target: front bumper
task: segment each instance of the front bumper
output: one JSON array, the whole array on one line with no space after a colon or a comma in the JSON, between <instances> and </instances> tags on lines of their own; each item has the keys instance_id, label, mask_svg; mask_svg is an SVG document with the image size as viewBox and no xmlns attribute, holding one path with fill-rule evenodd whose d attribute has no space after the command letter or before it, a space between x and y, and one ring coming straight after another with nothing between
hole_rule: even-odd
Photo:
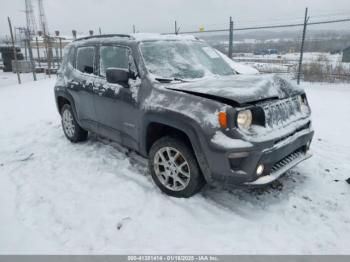
<instances>
[{"instance_id":1,"label":"front bumper","mask_svg":"<svg viewBox=\"0 0 350 262\"><path fill-rule=\"evenodd\" d=\"M276 167L275 171L274 168L269 174L261 176L256 180L252 182L247 182L244 184L249 185L257 186L260 185L265 185L270 183L276 180L290 169L298 164L303 161L311 157L312 155L311 153L307 152L297 152L291 154L278 162L272 167Z\"/></svg>"},{"instance_id":2,"label":"front bumper","mask_svg":"<svg viewBox=\"0 0 350 262\"><path fill-rule=\"evenodd\" d=\"M268 142L254 143L252 147L246 148L223 150L216 149L211 152L209 164L212 172L212 184L223 184L227 187L257 186L271 183L297 164L312 156L308 151L314 132L309 125L307 128L298 131L281 140L277 138ZM256 171L259 164L263 164L264 170L262 174L258 175Z\"/></svg>"}]
</instances>

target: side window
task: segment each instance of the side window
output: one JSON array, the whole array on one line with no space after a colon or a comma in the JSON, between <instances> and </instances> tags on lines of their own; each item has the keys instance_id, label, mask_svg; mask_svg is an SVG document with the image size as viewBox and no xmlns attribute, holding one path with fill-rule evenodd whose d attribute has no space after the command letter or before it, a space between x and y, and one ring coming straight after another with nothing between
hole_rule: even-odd
<instances>
[{"instance_id":1,"label":"side window","mask_svg":"<svg viewBox=\"0 0 350 262\"><path fill-rule=\"evenodd\" d=\"M115 46L101 46L100 51L100 75L102 76L106 76L106 69L110 68L114 68L129 69L129 49L125 47Z\"/></svg>"},{"instance_id":2,"label":"side window","mask_svg":"<svg viewBox=\"0 0 350 262\"><path fill-rule=\"evenodd\" d=\"M73 67L75 67L75 48L73 47L71 47L69 51L68 58L68 63Z\"/></svg>"},{"instance_id":3,"label":"side window","mask_svg":"<svg viewBox=\"0 0 350 262\"><path fill-rule=\"evenodd\" d=\"M61 66L62 68L69 64L74 67L74 63L72 63L72 60L75 59L74 54L74 47L72 46L68 46L63 49L63 58Z\"/></svg>"},{"instance_id":4,"label":"side window","mask_svg":"<svg viewBox=\"0 0 350 262\"><path fill-rule=\"evenodd\" d=\"M93 74L94 70L93 71L94 65L94 54L95 48L93 47L82 47L77 49L76 69L84 73Z\"/></svg>"}]
</instances>

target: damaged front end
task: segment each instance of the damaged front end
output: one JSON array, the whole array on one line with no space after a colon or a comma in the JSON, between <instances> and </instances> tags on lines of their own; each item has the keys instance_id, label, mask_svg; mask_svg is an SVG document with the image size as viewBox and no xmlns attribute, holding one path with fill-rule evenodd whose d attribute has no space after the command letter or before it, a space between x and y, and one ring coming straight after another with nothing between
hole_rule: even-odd
<instances>
[{"instance_id":1,"label":"damaged front end","mask_svg":"<svg viewBox=\"0 0 350 262\"><path fill-rule=\"evenodd\" d=\"M270 99L260 102L249 104L243 107L237 107L231 115L234 119L234 127L223 131L227 136L232 138L237 137L252 144L252 148L240 149L232 148L229 152L225 153L228 159L230 171L230 175L225 176L225 184L254 185L262 185L270 183L278 178L291 168L311 156L309 150L314 131L312 130L311 119L311 111L305 94L301 94L281 99ZM239 113L247 111L251 113L251 119L248 125L243 125L239 123Z\"/></svg>"},{"instance_id":2,"label":"damaged front end","mask_svg":"<svg viewBox=\"0 0 350 262\"><path fill-rule=\"evenodd\" d=\"M234 76L234 77L222 79L215 84L210 82L209 87L203 85L199 82L181 84L169 87L169 89L197 96L205 99L212 100L228 105L226 112L227 116L227 126L217 131L211 139L207 157L210 168L213 173L213 178L226 186L255 186L271 183L297 164L311 156L309 149L314 132L311 123L311 111L304 91L280 77L272 76Z\"/></svg>"},{"instance_id":3,"label":"damaged front end","mask_svg":"<svg viewBox=\"0 0 350 262\"><path fill-rule=\"evenodd\" d=\"M262 154L258 162L254 180L244 183L250 185L260 185L269 183L275 180L291 168L310 157L309 149L313 135L310 116L311 112L305 94L275 101L269 101L256 105L264 111L264 127L252 126L250 130L241 130L244 139L257 144L262 143L266 143L266 147L262 150Z\"/></svg>"}]
</instances>

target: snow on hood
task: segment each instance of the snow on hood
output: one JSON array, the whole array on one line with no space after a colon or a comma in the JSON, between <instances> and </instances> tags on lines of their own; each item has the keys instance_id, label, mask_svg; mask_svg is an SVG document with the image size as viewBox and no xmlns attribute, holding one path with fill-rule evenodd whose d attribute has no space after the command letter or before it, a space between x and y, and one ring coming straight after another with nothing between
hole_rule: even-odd
<instances>
[{"instance_id":1,"label":"snow on hood","mask_svg":"<svg viewBox=\"0 0 350 262\"><path fill-rule=\"evenodd\" d=\"M240 104L248 103L270 98L277 98L282 99L294 95L304 93L303 89L291 83L287 80L281 77L274 75L235 75L231 76L217 78L207 79L171 85L166 86L166 88L174 90L186 92L194 94L205 94L222 98L229 99Z\"/></svg>"},{"instance_id":2,"label":"snow on hood","mask_svg":"<svg viewBox=\"0 0 350 262\"><path fill-rule=\"evenodd\" d=\"M227 56L221 52L217 50L216 50L219 55L230 65L232 69L233 69L240 74L248 75L252 75L259 74L259 71L256 69L250 66L245 65L241 63L236 62L232 60Z\"/></svg>"}]
</instances>

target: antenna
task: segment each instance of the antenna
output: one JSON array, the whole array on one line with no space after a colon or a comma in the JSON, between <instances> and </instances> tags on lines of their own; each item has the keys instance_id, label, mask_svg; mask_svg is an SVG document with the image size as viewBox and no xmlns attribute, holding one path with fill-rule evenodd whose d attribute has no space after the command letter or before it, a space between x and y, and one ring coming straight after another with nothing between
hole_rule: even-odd
<instances>
[{"instance_id":1,"label":"antenna","mask_svg":"<svg viewBox=\"0 0 350 262\"><path fill-rule=\"evenodd\" d=\"M31 0L25 0L25 7L26 21L26 25L30 36L33 36L37 34L37 29L36 22L34 14L33 6Z\"/></svg>"},{"instance_id":2,"label":"antenna","mask_svg":"<svg viewBox=\"0 0 350 262\"><path fill-rule=\"evenodd\" d=\"M45 13L43 4L43 0L38 0L39 17L40 27L44 35L47 35L48 33L48 27Z\"/></svg>"}]
</instances>

